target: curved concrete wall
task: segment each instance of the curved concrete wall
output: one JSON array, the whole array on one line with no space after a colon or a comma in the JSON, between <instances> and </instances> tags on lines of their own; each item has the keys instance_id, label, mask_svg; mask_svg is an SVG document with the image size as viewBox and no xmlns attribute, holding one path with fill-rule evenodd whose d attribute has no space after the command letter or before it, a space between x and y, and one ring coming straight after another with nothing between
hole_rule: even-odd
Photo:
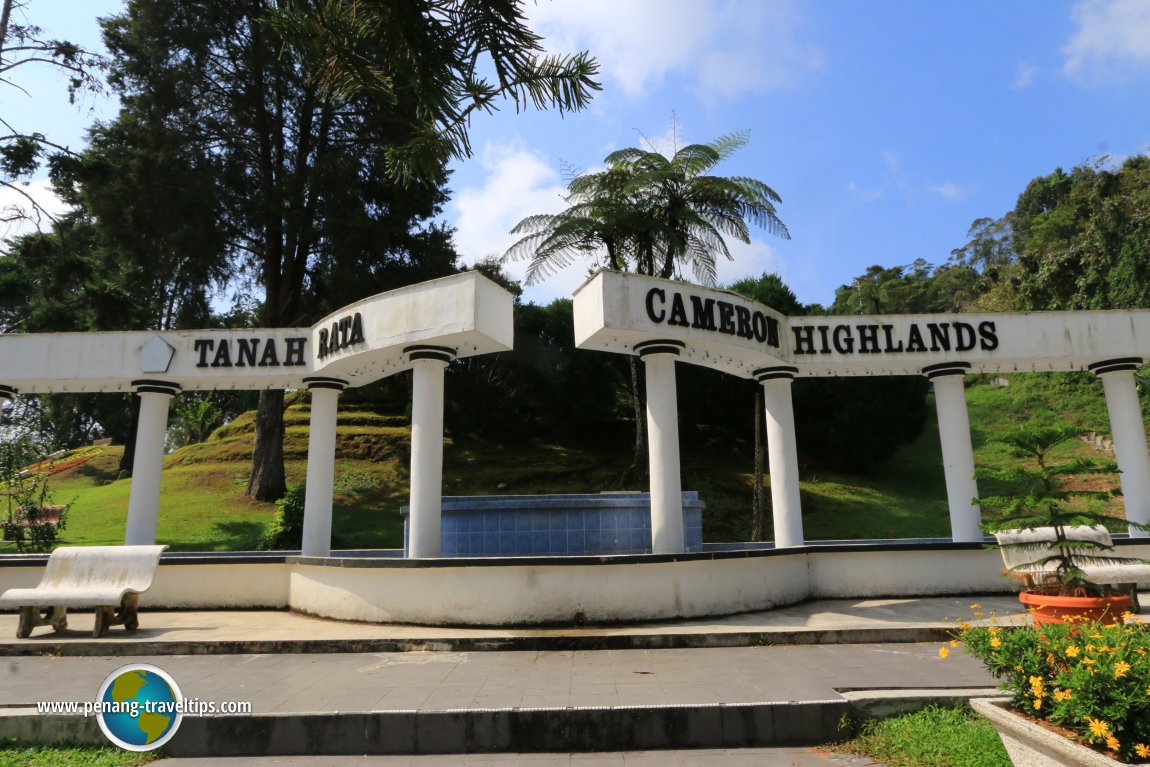
<instances>
[{"instance_id":1,"label":"curved concrete wall","mask_svg":"<svg viewBox=\"0 0 1150 767\"><path fill-rule=\"evenodd\" d=\"M719 615L762 610L801 602L808 597L806 564L804 556L715 559L688 561L558 564L552 558L547 564L437 567L349 567L295 564L291 573L290 608L309 614L347 620L445 625L500 625L651 620Z\"/></svg>"}]
</instances>

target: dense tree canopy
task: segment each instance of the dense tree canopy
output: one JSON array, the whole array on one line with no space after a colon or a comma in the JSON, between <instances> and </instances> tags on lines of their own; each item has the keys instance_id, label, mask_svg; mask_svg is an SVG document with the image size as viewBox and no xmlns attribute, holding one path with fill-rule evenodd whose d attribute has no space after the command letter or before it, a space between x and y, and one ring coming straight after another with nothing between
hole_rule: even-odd
<instances>
[{"instance_id":1,"label":"dense tree canopy","mask_svg":"<svg viewBox=\"0 0 1150 767\"><path fill-rule=\"evenodd\" d=\"M392 107L405 101L411 104L410 134L402 143L386 147L387 167L392 175L405 181L437 174L448 160L471 156L468 128L474 112L493 112L501 99L511 99L517 109L555 107L561 112L582 110L601 86L594 80L599 64L585 52L545 56L541 38L527 26L521 0L282 0L273 8L272 21L293 46L297 46L307 63L310 85L317 86L323 96L346 101L366 97L379 104Z\"/></svg>"}]
</instances>

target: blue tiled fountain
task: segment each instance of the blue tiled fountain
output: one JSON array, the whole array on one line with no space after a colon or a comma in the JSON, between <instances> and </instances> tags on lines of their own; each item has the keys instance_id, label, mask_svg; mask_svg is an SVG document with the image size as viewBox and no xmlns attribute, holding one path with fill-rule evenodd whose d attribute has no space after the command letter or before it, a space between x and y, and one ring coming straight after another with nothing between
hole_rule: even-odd
<instances>
[{"instance_id":1,"label":"blue tiled fountain","mask_svg":"<svg viewBox=\"0 0 1150 767\"><path fill-rule=\"evenodd\" d=\"M574 556L642 554L651 552L650 498L648 493L604 493L579 495L550 495L458 496L442 498L441 537L441 557ZM702 511L705 506L695 491L682 492L686 552L702 551ZM401 507L405 527L405 556L408 536L408 506Z\"/></svg>"}]
</instances>

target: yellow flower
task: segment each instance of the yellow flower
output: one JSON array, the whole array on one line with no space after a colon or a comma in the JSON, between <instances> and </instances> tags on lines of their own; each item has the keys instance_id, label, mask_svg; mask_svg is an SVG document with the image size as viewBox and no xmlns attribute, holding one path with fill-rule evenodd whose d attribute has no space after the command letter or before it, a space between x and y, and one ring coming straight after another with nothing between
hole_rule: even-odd
<instances>
[{"instance_id":1,"label":"yellow flower","mask_svg":"<svg viewBox=\"0 0 1150 767\"><path fill-rule=\"evenodd\" d=\"M1002 643L1000 638L996 636L991 638L990 646L994 648L1000 648Z\"/></svg>"},{"instance_id":2,"label":"yellow flower","mask_svg":"<svg viewBox=\"0 0 1150 767\"><path fill-rule=\"evenodd\" d=\"M959 644L958 640L951 640L949 644L951 648L956 648L960 645Z\"/></svg>"},{"instance_id":3,"label":"yellow flower","mask_svg":"<svg viewBox=\"0 0 1150 767\"><path fill-rule=\"evenodd\" d=\"M1130 664L1124 661L1120 661L1115 664L1114 672L1114 676L1116 679L1121 678L1130 670L1131 666Z\"/></svg>"},{"instance_id":4,"label":"yellow flower","mask_svg":"<svg viewBox=\"0 0 1150 767\"><path fill-rule=\"evenodd\" d=\"M1108 736L1106 739L1107 748L1117 753L1120 749L1120 742L1116 738L1112 736Z\"/></svg>"},{"instance_id":5,"label":"yellow flower","mask_svg":"<svg viewBox=\"0 0 1150 767\"><path fill-rule=\"evenodd\" d=\"M1136 755L1143 758L1150 757L1150 747L1143 743L1139 743L1135 745L1135 751Z\"/></svg>"},{"instance_id":6,"label":"yellow flower","mask_svg":"<svg viewBox=\"0 0 1150 767\"><path fill-rule=\"evenodd\" d=\"M939 657L944 659L948 657L950 650L948 647L942 646L944 647L940 647L938 651Z\"/></svg>"},{"instance_id":7,"label":"yellow flower","mask_svg":"<svg viewBox=\"0 0 1150 767\"><path fill-rule=\"evenodd\" d=\"M1094 665L1096 661L1088 657L1084 657L1081 662L1082 664L1087 666Z\"/></svg>"},{"instance_id":8,"label":"yellow flower","mask_svg":"<svg viewBox=\"0 0 1150 767\"><path fill-rule=\"evenodd\" d=\"M1105 737L1110 736L1109 726L1105 721L1087 717L1088 724L1091 734L1095 737Z\"/></svg>"},{"instance_id":9,"label":"yellow flower","mask_svg":"<svg viewBox=\"0 0 1150 767\"><path fill-rule=\"evenodd\" d=\"M1053 696L1056 702L1063 702L1072 698L1072 692L1069 690L1060 690L1054 692Z\"/></svg>"},{"instance_id":10,"label":"yellow flower","mask_svg":"<svg viewBox=\"0 0 1150 767\"><path fill-rule=\"evenodd\" d=\"M969 609L975 610L980 608L981 607L980 603L973 603L975 604L971 604Z\"/></svg>"},{"instance_id":11,"label":"yellow flower","mask_svg":"<svg viewBox=\"0 0 1150 767\"><path fill-rule=\"evenodd\" d=\"M1036 698L1033 703L1033 708L1036 710L1040 710L1042 705L1042 698Z\"/></svg>"},{"instance_id":12,"label":"yellow flower","mask_svg":"<svg viewBox=\"0 0 1150 767\"><path fill-rule=\"evenodd\" d=\"M1080 651L1078 647L1074 645L1071 645L1066 648L1065 653L1067 656L1073 658L1078 656Z\"/></svg>"},{"instance_id":13,"label":"yellow flower","mask_svg":"<svg viewBox=\"0 0 1150 767\"><path fill-rule=\"evenodd\" d=\"M975 618L983 618L985 614L982 612L974 612L973 614Z\"/></svg>"},{"instance_id":14,"label":"yellow flower","mask_svg":"<svg viewBox=\"0 0 1150 767\"><path fill-rule=\"evenodd\" d=\"M1024 668L1020 665L1015 665L1014 670L1020 673L1024 672ZM1150 690L1148 690L1148 693L1150 693Z\"/></svg>"}]
</instances>

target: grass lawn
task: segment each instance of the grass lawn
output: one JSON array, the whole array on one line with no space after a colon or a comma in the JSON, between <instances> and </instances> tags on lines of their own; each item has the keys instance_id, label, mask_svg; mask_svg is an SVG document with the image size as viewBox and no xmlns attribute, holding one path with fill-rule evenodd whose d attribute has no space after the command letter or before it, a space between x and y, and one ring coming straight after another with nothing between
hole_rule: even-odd
<instances>
[{"instance_id":1,"label":"grass lawn","mask_svg":"<svg viewBox=\"0 0 1150 767\"><path fill-rule=\"evenodd\" d=\"M835 752L865 756L889 767L1009 767L1011 762L993 726L967 708L942 708L933 706L915 713L863 723L856 738L848 742L829 746Z\"/></svg>"},{"instance_id":2,"label":"grass lawn","mask_svg":"<svg viewBox=\"0 0 1150 767\"><path fill-rule=\"evenodd\" d=\"M114 747L70 746L29 746L19 745L13 742L0 742L0 767L136 767L158 759L161 755L156 752L137 753Z\"/></svg>"}]
</instances>

